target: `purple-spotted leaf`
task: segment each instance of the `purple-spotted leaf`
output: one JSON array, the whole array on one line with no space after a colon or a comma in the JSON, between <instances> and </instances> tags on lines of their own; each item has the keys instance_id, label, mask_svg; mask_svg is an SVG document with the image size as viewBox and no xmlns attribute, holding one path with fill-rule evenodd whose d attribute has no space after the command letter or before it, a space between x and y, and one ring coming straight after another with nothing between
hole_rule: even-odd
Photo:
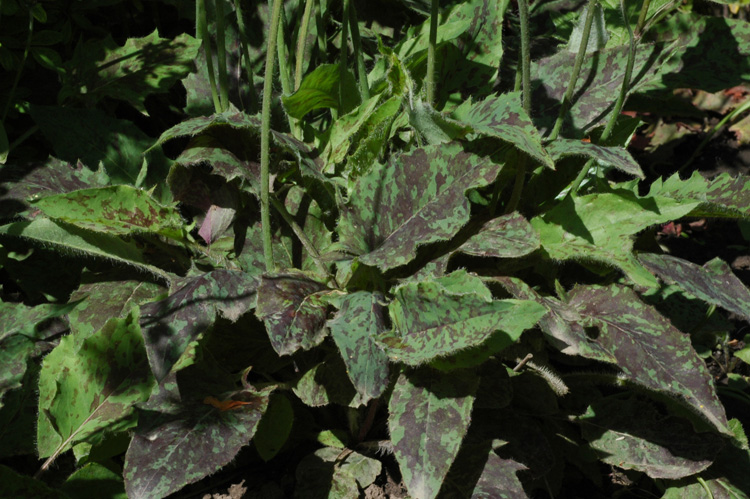
<instances>
[{"instance_id":1,"label":"purple-spotted leaf","mask_svg":"<svg viewBox=\"0 0 750 499\"><path fill-rule=\"evenodd\" d=\"M688 215L698 217L724 217L737 218L750 216L750 181L742 176L734 177L725 172L709 180L705 179L697 170L688 180L681 180L678 173L665 180L657 179L651 187L650 195L655 195L669 197L683 201L696 201L701 203Z\"/></svg>"},{"instance_id":2,"label":"purple-spotted leaf","mask_svg":"<svg viewBox=\"0 0 750 499\"><path fill-rule=\"evenodd\" d=\"M130 499L162 498L217 471L232 460L240 449L250 442L267 407L270 393L274 388L270 387L258 392L246 390L230 394L230 399L241 404L231 405L218 403L219 407L210 403L218 398L207 397L203 400L183 401L165 412L146 410L140 416L138 427L126 454L124 473L126 493Z\"/></svg>"},{"instance_id":3,"label":"purple-spotted leaf","mask_svg":"<svg viewBox=\"0 0 750 499\"><path fill-rule=\"evenodd\" d=\"M133 241L127 242L119 237L108 234L91 231L41 217L29 221L14 222L0 227L0 241L4 237L14 237L23 239L33 244L45 247L51 247L63 254L76 255L83 255L103 259L115 263L133 266L142 271L153 274L168 282L170 279L164 271L152 265L146 263L142 252Z\"/></svg>"},{"instance_id":4,"label":"purple-spotted leaf","mask_svg":"<svg viewBox=\"0 0 750 499\"><path fill-rule=\"evenodd\" d=\"M103 98L108 97L127 101L142 112L147 113L143 102L149 94L168 92L172 85L189 74L194 68L194 61L200 46L200 41L186 34L182 34L173 39L160 38L157 30L144 37L128 39L123 46L118 46L111 37L87 41L78 45L75 50L72 59L64 65L68 71L63 71L63 87L59 96L68 98L75 97L92 104Z\"/></svg>"},{"instance_id":5,"label":"purple-spotted leaf","mask_svg":"<svg viewBox=\"0 0 750 499\"><path fill-rule=\"evenodd\" d=\"M265 321L271 343L278 355L288 355L301 348L307 350L321 343L326 335L325 322L327 318L327 303L324 297L328 292L324 285L300 273L295 274L263 275L258 291L258 300L256 314L259 319Z\"/></svg>"},{"instance_id":6,"label":"purple-spotted leaf","mask_svg":"<svg viewBox=\"0 0 750 499\"><path fill-rule=\"evenodd\" d=\"M374 339L386 329L384 314L384 298L382 294L360 291L345 296L342 300L338 311L335 316L328 324L332 336L347 367L347 373L354 386L363 398L367 399L379 397L387 387L389 378L388 357Z\"/></svg>"},{"instance_id":7,"label":"purple-spotted leaf","mask_svg":"<svg viewBox=\"0 0 750 499\"><path fill-rule=\"evenodd\" d=\"M450 239L469 220L469 202L465 195L466 190L487 185L494 181L502 166L489 160L463 151L459 144L453 143L422 148L393 157L387 165L375 164L368 173L359 178L351 194L349 203L344 209L338 229L341 243L348 251L360 256L360 262L386 270L406 264L414 258L418 246L433 242Z\"/></svg>"},{"instance_id":8,"label":"purple-spotted leaf","mask_svg":"<svg viewBox=\"0 0 750 499\"><path fill-rule=\"evenodd\" d=\"M44 197L31 203L49 217L86 229L118 235L126 235L142 232L152 232L179 238L180 228L183 224L179 213L175 208L161 205L145 191L128 185L118 185L98 188L86 189Z\"/></svg>"},{"instance_id":9,"label":"purple-spotted leaf","mask_svg":"<svg viewBox=\"0 0 750 499\"><path fill-rule=\"evenodd\" d=\"M193 137L216 127L228 127L248 131L248 140L259 140L261 121L259 117L233 111L228 111L223 113L192 118L181 122L162 133L154 147L174 138L186 136ZM287 134L271 130L271 139L274 146L291 155L299 161L302 174L306 176L312 176L325 182L326 178L320 174L322 163L319 159L313 159L310 148L304 143ZM211 130L211 133L220 133L219 130Z\"/></svg>"},{"instance_id":10,"label":"purple-spotted leaf","mask_svg":"<svg viewBox=\"0 0 750 499\"><path fill-rule=\"evenodd\" d=\"M539 235L524 217L518 213L514 212L491 220L485 223L479 231L459 247L457 251L475 256L490 257L511 258L523 256L532 252L539 248L540 244Z\"/></svg>"},{"instance_id":11,"label":"purple-spotted leaf","mask_svg":"<svg viewBox=\"0 0 750 499\"><path fill-rule=\"evenodd\" d=\"M109 178L101 167L96 172L86 168L80 161L75 165L50 157L46 161L22 165L14 164L5 165L0 171L3 192L0 198L3 202L0 206L0 218L11 218L17 213L28 208L28 202L43 196L74 191L87 188L100 187L109 184Z\"/></svg>"},{"instance_id":12,"label":"purple-spotted leaf","mask_svg":"<svg viewBox=\"0 0 750 499\"><path fill-rule=\"evenodd\" d=\"M544 307L532 301L518 300L493 300L489 292L480 279L463 271L459 271L438 279L406 283L395 290L394 299L389 308L394 329L379 336L378 341L392 359L412 366L426 363L434 359L455 354L472 347L477 347L492 337L493 353L497 352L509 346L519 338L523 331L534 326L546 311Z\"/></svg>"},{"instance_id":13,"label":"purple-spotted leaf","mask_svg":"<svg viewBox=\"0 0 750 499\"><path fill-rule=\"evenodd\" d=\"M750 321L750 291L733 273L730 267L718 257L701 266L697 265L683 259L667 255L641 254L638 259L650 270L670 284L675 284L692 295L706 302L719 306Z\"/></svg>"},{"instance_id":14,"label":"purple-spotted leaf","mask_svg":"<svg viewBox=\"0 0 750 499\"><path fill-rule=\"evenodd\" d=\"M77 342L73 336L64 337L59 344L44 360L39 382L39 412L37 432L37 449L40 457L50 457L49 462L76 443L99 437L103 431L112 432L126 429L135 423L134 405L147 400L155 383L150 371L139 324L138 308L134 307L126 317L110 319L101 330L81 342Z\"/></svg>"},{"instance_id":15,"label":"purple-spotted leaf","mask_svg":"<svg viewBox=\"0 0 750 499\"><path fill-rule=\"evenodd\" d=\"M358 486L364 489L373 483L382 470L382 463L376 459L370 458L356 452L351 452L342 457L342 449L330 447L324 447L303 458L297 467L296 474L297 484L295 488L295 497L315 498L324 497L331 499L348 499L354 497L361 497Z\"/></svg>"},{"instance_id":16,"label":"purple-spotted leaf","mask_svg":"<svg viewBox=\"0 0 750 499\"><path fill-rule=\"evenodd\" d=\"M554 168L554 161L545 150L541 143L541 136L522 106L520 92L511 92L499 96L493 95L480 102L472 103L468 102L455 110L453 114L453 118L471 127L476 134L498 138L512 144L550 168Z\"/></svg>"},{"instance_id":17,"label":"purple-spotted leaf","mask_svg":"<svg viewBox=\"0 0 750 499\"><path fill-rule=\"evenodd\" d=\"M455 371L451 373L444 373L427 368L404 372L399 377L390 400L388 425L395 457L400 466L404 482L410 495L417 499L433 498L438 494L444 479L454 461L470 423L474 398L479 382L478 376L468 371Z\"/></svg>"},{"instance_id":18,"label":"purple-spotted leaf","mask_svg":"<svg viewBox=\"0 0 750 499\"><path fill-rule=\"evenodd\" d=\"M542 247L552 259L563 260L584 258L599 261L619 268L638 285L649 287L657 287L656 278L642 266L632 252L633 243L632 236L648 226L669 221L686 215L698 205L698 201L678 201L668 198L655 196L639 198L625 190L611 193L594 194L572 198L568 197L546 213L531 220L531 224L540 234Z\"/></svg>"},{"instance_id":19,"label":"purple-spotted leaf","mask_svg":"<svg viewBox=\"0 0 750 499\"><path fill-rule=\"evenodd\" d=\"M617 363L616 357L598 343L587 336L582 323L582 318L573 307L554 298L540 295L535 290L519 279L511 277L499 277L495 279L509 291L515 298L535 301L547 309L547 313L539 322L539 326L547 336L551 344L566 355L579 355L604 362Z\"/></svg>"},{"instance_id":20,"label":"purple-spotted leaf","mask_svg":"<svg viewBox=\"0 0 750 499\"><path fill-rule=\"evenodd\" d=\"M166 291L164 287L154 283L138 280L120 280L116 274L109 276L105 274L96 274L87 272L82 275L80 287L71 295L71 300L82 300L68 315L71 330L77 340L83 340L101 328L109 318L122 317L127 314L133 305L139 305L157 299Z\"/></svg>"},{"instance_id":21,"label":"purple-spotted leaf","mask_svg":"<svg viewBox=\"0 0 750 499\"><path fill-rule=\"evenodd\" d=\"M197 277L186 278L176 283L177 291L161 301L150 303L141 307L142 312L141 323L150 365L155 377L160 381L166 376L191 342L200 334L212 326L218 313L234 322L243 314L253 308L258 284L257 279L243 272L219 269Z\"/></svg>"},{"instance_id":22,"label":"purple-spotted leaf","mask_svg":"<svg viewBox=\"0 0 750 499\"><path fill-rule=\"evenodd\" d=\"M600 331L595 341L616 358L617 365L628 379L648 389L663 393L675 398L707 421L722 433L729 434L725 412L713 386L712 377L704 363L693 349L689 337L678 330L652 307L642 302L633 290L626 287L613 285L608 287L592 286L578 286L569 292L569 303L584 320L584 325L597 327Z\"/></svg>"},{"instance_id":23,"label":"purple-spotted leaf","mask_svg":"<svg viewBox=\"0 0 750 499\"><path fill-rule=\"evenodd\" d=\"M708 468L724 445L721 437L711 432L696 433L689 421L673 416L661 414L651 402L634 397L626 399L616 396L597 401L589 407L586 413L576 418L580 425L583 438L587 440L604 462L621 468L642 471L652 478L677 479L692 475Z\"/></svg>"},{"instance_id":24,"label":"purple-spotted leaf","mask_svg":"<svg viewBox=\"0 0 750 499\"><path fill-rule=\"evenodd\" d=\"M606 165L610 165L624 172L642 179L646 178L645 177L639 165L625 148L619 147L607 147L572 139L567 139L559 138L550 143L545 145L546 150L555 161L563 157L571 155L588 157Z\"/></svg>"}]
</instances>

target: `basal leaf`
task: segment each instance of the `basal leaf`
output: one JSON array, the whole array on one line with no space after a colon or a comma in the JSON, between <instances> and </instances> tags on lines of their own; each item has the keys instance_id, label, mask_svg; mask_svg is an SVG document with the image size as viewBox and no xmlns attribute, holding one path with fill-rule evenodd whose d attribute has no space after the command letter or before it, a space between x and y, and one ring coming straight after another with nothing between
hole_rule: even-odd
<instances>
[{"instance_id":1,"label":"basal leaf","mask_svg":"<svg viewBox=\"0 0 750 499\"><path fill-rule=\"evenodd\" d=\"M110 319L100 331L79 343L71 336L63 338L58 346L44 359L39 384L39 414L37 434L38 453L40 457L54 457L68 449L75 443L85 441L105 431L111 432L128 428L134 423L134 405L147 400L154 385L154 379L149 369L138 320L138 308L133 308L127 317Z\"/></svg>"},{"instance_id":2,"label":"basal leaf","mask_svg":"<svg viewBox=\"0 0 750 499\"><path fill-rule=\"evenodd\" d=\"M291 95L282 97L283 104L289 116L301 120L307 113L316 109L324 108L337 109L343 114L354 108L361 101L354 76L348 71L345 72L345 79L340 81L340 64L321 64L304 77L299 88ZM340 102L340 95L344 100ZM343 89L339 89L343 84Z\"/></svg>"},{"instance_id":3,"label":"basal leaf","mask_svg":"<svg viewBox=\"0 0 750 499\"><path fill-rule=\"evenodd\" d=\"M445 116L420 99L413 103L409 113L409 124L423 137L427 144L441 144L462 139L469 133L473 128L469 126Z\"/></svg>"},{"instance_id":4,"label":"basal leaf","mask_svg":"<svg viewBox=\"0 0 750 499\"><path fill-rule=\"evenodd\" d=\"M400 466L404 481L411 496L417 499L436 497L445 477L455 458L471 421L471 412L479 379L474 373L457 371L447 374L427 368L401 373L390 399L388 425L395 456Z\"/></svg>"},{"instance_id":5,"label":"basal leaf","mask_svg":"<svg viewBox=\"0 0 750 499\"><path fill-rule=\"evenodd\" d=\"M161 205L145 191L128 185L118 185L105 187L79 190L67 193L49 196L35 200L32 204L49 217L86 229L118 235L126 235L141 232L151 232L178 237L183 223L179 213L175 208Z\"/></svg>"},{"instance_id":6,"label":"basal leaf","mask_svg":"<svg viewBox=\"0 0 750 499\"><path fill-rule=\"evenodd\" d=\"M71 300L82 300L68 315L71 330L77 340L83 340L101 328L108 319L125 315L129 312L131 308L156 299L166 292L165 288L157 284L140 280L119 280L117 275L96 274L86 271L81 277L81 283L79 287L71 296Z\"/></svg>"},{"instance_id":7,"label":"basal leaf","mask_svg":"<svg viewBox=\"0 0 750 499\"><path fill-rule=\"evenodd\" d=\"M373 483L382 470L382 463L376 459L370 458L356 452L352 452L341 458L342 449L327 447L317 450L313 453L303 458L297 467L296 473L297 485L295 489L295 497L307 497L311 498L326 497L330 499L346 499L360 496L359 487L364 489Z\"/></svg>"},{"instance_id":8,"label":"basal leaf","mask_svg":"<svg viewBox=\"0 0 750 499\"><path fill-rule=\"evenodd\" d=\"M641 386L673 397L702 417L722 433L728 433L727 421L723 406L716 395L710 373L691 345L690 338L673 327L671 323L652 307L640 301L634 291L629 288L614 285L609 287L589 286L578 286L569 293L569 303L585 320L585 324L597 327L600 331L595 341L616 358L617 365L628 379Z\"/></svg>"},{"instance_id":9,"label":"basal leaf","mask_svg":"<svg viewBox=\"0 0 750 499\"><path fill-rule=\"evenodd\" d=\"M244 391L232 394L232 399L244 402L235 408L224 410L200 401L185 402L171 412L144 411L140 417L138 427L126 455L124 474L127 496L131 499L162 498L217 471L232 460L240 449L250 442L267 407L272 386L260 392Z\"/></svg>"},{"instance_id":10,"label":"basal leaf","mask_svg":"<svg viewBox=\"0 0 750 499\"><path fill-rule=\"evenodd\" d=\"M498 68L503 56L502 30L503 18L501 9L490 0L471 0L467 2L462 2L455 11L450 14L453 19L468 19L470 23L469 28L459 38L458 44L468 60L493 68Z\"/></svg>"},{"instance_id":11,"label":"basal leaf","mask_svg":"<svg viewBox=\"0 0 750 499\"><path fill-rule=\"evenodd\" d=\"M626 399L616 396L597 401L590 406L584 415L577 417L583 436L604 462L621 468L642 471L652 478L677 479L697 473L709 467L723 446L722 437L710 432L696 433L689 421L660 413L651 402L633 397Z\"/></svg>"},{"instance_id":12,"label":"basal leaf","mask_svg":"<svg viewBox=\"0 0 750 499\"><path fill-rule=\"evenodd\" d=\"M51 157L46 160L38 163L22 164L9 163L0 169L0 182L2 186L3 192L0 196L0 218L11 218L28 209L28 202L43 196L88 188L106 186L109 182L109 178L102 168L95 172L89 169L79 162L74 165Z\"/></svg>"},{"instance_id":13,"label":"basal leaf","mask_svg":"<svg viewBox=\"0 0 750 499\"><path fill-rule=\"evenodd\" d=\"M617 147L607 147L572 139L565 139L559 138L545 145L546 150L555 161L563 157L572 155L579 156L584 156L594 159L603 164L612 166L624 172L642 179L646 178L645 177L639 165L625 148Z\"/></svg>"},{"instance_id":14,"label":"basal leaf","mask_svg":"<svg viewBox=\"0 0 750 499\"><path fill-rule=\"evenodd\" d=\"M749 181L742 176L734 177L725 172L709 180L705 179L697 170L688 180L681 180L678 173L665 180L659 179L652 184L650 194L668 197L683 201L696 201L701 204L688 214L697 217L728 217L735 218L746 217L750 215L750 194Z\"/></svg>"},{"instance_id":15,"label":"basal leaf","mask_svg":"<svg viewBox=\"0 0 750 499\"><path fill-rule=\"evenodd\" d=\"M539 326L546 335L552 345L566 355L580 355L590 359L594 359L604 362L617 363L616 357L598 343L587 336L582 323L582 318L572 306L552 297L543 296L519 279L511 277L500 277L495 279L502 284L515 298L519 299L536 301L547 309L547 313L539 320Z\"/></svg>"},{"instance_id":16,"label":"basal leaf","mask_svg":"<svg viewBox=\"0 0 750 499\"><path fill-rule=\"evenodd\" d=\"M683 259L667 255L641 254L638 259L650 270L669 283L677 285L692 295L709 303L717 305L750 321L750 291L734 274L729 266L718 257L701 266L694 264Z\"/></svg>"},{"instance_id":17,"label":"basal leaf","mask_svg":"<svg viewBox=\"0 0 750 499\"><path fill-rule=\"evenodd\" d=\"M469 220L469 202L464 193L469 189L487 185L494 181L502 166L463 151L459 143L421 148L392 158L387 165L375 164L367 174L359 178L350 196L350 202L343 210L342 218L338 228L341 244L351 252L358 255L360 262L386 270L408 263L415 257L417 246L451 238Z\"/></svg>"},{"instance_id":18,"label":"basal leaf","mask_svg":"<svg viewBox=\"0 0 750 499\"><path fill-rule=\"evenodd\" d=\"M67 98L74 97L82 99L92 105L103 98L108 97L127 101L142 112L147 113L143 102L149 94L168 92L172 85L186 76L194 69L194 62L201 42L184 33L171 40L159 37L158 30L145 37L128 39L123 46L118 46L111 38L90 40L77 46L71 60L64 65L67 71L63 72L63 86L60 96Z\"/></svg>"},{"instance_id":19,"label":"basal leaf","mask_svg":"<svg viewBox=\"0 0 750 499\"><path fill-rule=\"evenodd\" d=\"M550 168L555 167L552 159L542 146L541 141L541 136L522 107L520 91L496 96L491 96L482 101L473 103L468 102L455 110L452 116L457 120L470 126L475 133L483 136L494 137L510 143Z\"/></svg>"},{"instance_id":20,"label":"basal leaf","mask_svg":"<svg viewBox=\"0 0 750 499\"><path fill-rule=\"evenodd\" d=\"M288 355L301 348L307 350L319 344L326 336L325 323L327 316L327 302L323 299L327 288L323 285L301 274L281 274L279 275L263 275L258 291L258 301L256 314L259 319L265 321L271 343L279 355Z\"/></svg>"},{"instance_id":21,"label":"basal leaf","mask_svg":"<svg viewBox=\"0 0 750 499\"><path fill-rule=\"evenodd\" d=\"M383 294L361 291L345 295L335 316L328 324L333 338L347 367L347 374L360 395L366 399L379 397L387 387L389 378L388 358L374 338L386 329L384 313L384 299Z\"/></svg>"},{"instance_id":22,"label":"basal leaf","mask_svg":"<svg viewBox=\"0 0 750 499\"><path fill-rule=\"evenodd\" d=\"M654 196L639 198L625 190L614 193L593 194L574 198L567 197L550 211L531 220L531 224L540 234L542 247L550 257L557 260L580 259L591 259L621 268L638 286L655 287L657 283L653 275L641 266L632 252L632 236L650 225L669 221L684 216L697 206L698 202L690 201L679 202L665 197Z\"/></svg>"},{"instance_id":23,"label":"basal leaf","mask_svg":"<svg viewBox=\"0 0 750 499\"><path fill-rule=\"evenodd\" d=\"M75 256L79 255L100 258L121 264L133 266L142 271L153 274L169 282L169 278L164 271L145 262L142 252L133 242L127 242L118 237L103 233L99 233L79 228L60 222L56 222L46 218L39 217L31 221L16 222L0 227L0 240L4 237L17 237L43 247L50 247L65 254Z\"/></svg>"},{"instance_id":24,"label":"basal leaf","mask_svg":"<svg viewBox=\"0 0 750 499\"><path fill-rule=\"evenodd\" d=\"M378 336L378 340L392 359L410 365L424 364L436 358L456 354L468 348L479 346L495 334L492 344L494 354L510 345L518 339L523 331L533 326L545 313L544 307L531 301L515 300L492 300L487 289L478 278L461 271L431 281L413 282L402 285L394 291L394 299L389 308L394 330ZM459 276L469 284L474 283L485 291L480 294L473 290L459 289L454 280Z\"/></svg>"},{"instance_id":25,"label":"basal leaf","mask_svg":"<svg viewBox=\"0 0 750 499\"><path fill-rule=\"evenodd\" d=\"M218 313L232 321L236 321L240 316L253 308L258 284L257 279L243 272L221 269L212 271L201 276L184 279L176 283L177 290L165 299L142 306L141 324L150 366L157 380L163 380L191 342L200 334L212 326Z\"/></svg>"},{"instance_id":26,"label":"basal leaf","mask_svg":"<svg viewBox=\"0 0 750 499\"><path fill-rule=\"evenodd\" d=\"M221 127L230 127L234 129L245 130L249 134L247 140L259 140L261 125L260 116L251 116L241 112L228 111L223 113L197 117L185 120L164 131L152 148L174 138L187 136L193 137L215 127L219 127L217 131L211 130L212 133L220 133ZM318 159L313 159L310 147L288 134L271 130L271 138L273 145L298 160L303 175L316 177L321 180L326 180L320 173L322 162Z\"/></svg>"},{"instance_id":27,"label":"basal leaf","mask_svg":"<svg viewBox=\"0 0 750 499\"><path fill-rule=\"evenodd\" d=\"M294 420L294 410L288 398L283 394L271 394L268 407L259 423L253 442L258 453L264 461L268 462L280 451L286 442L290 434Z\"/></svg>"},{"instance_id":28,"label":"basal leaf","mask_svg":"<svg viewBox=\"0 0 750 499\"><path fill-rule=\"evenodd\" d=\"M475 256L509 258L519 257L531 253L540 247L539 235L524 217L518 213L514 212L491 220L485 223L479 231L460 246L457 251Z\"/></svg>"},{"instance_id":29,"label":"basal leaf","mask_svg":"<svg viewBox=\"0 0 750 499\"><path fill-rule=\"evenodd\" d=\"M62 484L61 489L72 497L84 498L87 497L106 497L110 499L127 499L124 488L122 476L101 464L94 462L87 464L70 475L66 481Z\"/></svg>"}]
</instances>

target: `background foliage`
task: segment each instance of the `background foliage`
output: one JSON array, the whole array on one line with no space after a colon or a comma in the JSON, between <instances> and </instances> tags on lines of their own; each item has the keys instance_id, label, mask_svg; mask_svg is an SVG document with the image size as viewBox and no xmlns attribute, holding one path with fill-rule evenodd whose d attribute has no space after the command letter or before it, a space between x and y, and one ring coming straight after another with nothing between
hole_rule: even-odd
<instances>
[{"instance_id":1,"label":"background foliage","mask_svg":"<svg viewBox=\"0 0 750 499\"><path fill-rule=\"evenodd\" d=\"M747 143L750 28L741 3L573 1L276 0L272 2L68 0L51 3L4 0L0 3L1 126L0 152L0 495L10 497L188 497L242 483L250 497L750 497L748 427L750 294L738 261L748 250L750 205L748 177L704 168L718 143L739 150Z\"/></svg>"}]
</instances>

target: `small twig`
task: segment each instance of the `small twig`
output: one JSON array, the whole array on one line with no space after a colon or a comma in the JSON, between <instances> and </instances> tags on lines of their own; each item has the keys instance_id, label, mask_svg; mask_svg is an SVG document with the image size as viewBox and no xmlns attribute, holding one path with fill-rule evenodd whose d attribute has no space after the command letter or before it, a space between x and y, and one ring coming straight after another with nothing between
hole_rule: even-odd
<instances>
[{"instance_id":1,"label":"small twig","mask_svg":"<svg viewBox=\"0 0 750 499\"><path fill-rule=\"evenodd\" d=\"M533 354L529 353L524 358L519 361L518 362L517 366L513 368L513 372L518 372L533 358Z\"/></svg>"}]
</instances>

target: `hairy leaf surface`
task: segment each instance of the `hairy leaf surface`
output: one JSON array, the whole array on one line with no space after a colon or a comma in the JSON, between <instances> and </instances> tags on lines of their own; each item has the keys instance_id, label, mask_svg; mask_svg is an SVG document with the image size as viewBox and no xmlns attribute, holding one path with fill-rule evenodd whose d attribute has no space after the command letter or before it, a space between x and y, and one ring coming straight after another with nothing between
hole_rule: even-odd
<instances>
[{"instance_id":1,"label":"hairy leaf surface","mask_svg":"<svg viewBox=\"0 0 750 499\"><path fill-rule=\"evenodd\" d=\"M408 263L414 258L418 246L452 237L469 220L469 202L465 195L466 190L490 184L500 171L501 166L469 153L463 152L459 144L431 146L393 157L387 165L375 164L367 175L360 177L350 196L350 203L344 209L339 227L340 243L353 253L359 255L360 262L386 270Z\"/></svg>"},{"instance_id":2,"label":"hairy leaf surface","mask_svg":"<svg viewBox=\"0 0 750 499\"><path fill-rule=\"evenodd\" d=\"M574 155L577 156L585 156L604 164L613 166L618 169L624 172L637 177L641 179L645 178L640 166L625 148L617 147L607 147L572 139L567 139L559 138L546 145L545 148L555 161L563 157Z\"/></svg>"},{"instance_id":3,"label":"hairy leaf surface","mask_svg":"<svg viewBox=\"0 0 750 499\"><path fill-rule=\"evenodd\" d=\"M458 452L471 420L471 412L479 379L474 373L457 371L447 374L427 368L403 372L399 377L390 400L388 425L396 459L400 466L404 481L411 496L419 499L435 497Z\"/></svg>"},{"instance_id":4,"label":"hairy leaf surface","mask_svg":"<svg viewBox=\"0 0 750 499\"><path fill-rule=\"evenodd\" d=\"M600 329L596 341L617 359L617 365L628 379L646 388L672 396L709 422L722 433L729 433L725 411L713 387L712 376L691 345L690 338L679 331L652 307L640 301L634 291L629 288L614 285L609 287L591 286L578 286L569 293L569 302L590 325Z\"/></svg>"},{"instance_id":5,"label":"hairy leaf surface","mask_svg":"<svg viewBox=\"0 0 750 499\"><path fill-rule=\"evenodd\" d=\"M478 232L461 245L457 251L475 256L509 258L524 256L534 251L540 247L539 235L524 217L518 213L514 212L491 220L485 223Z\"/></svg>"}]
</instances>

